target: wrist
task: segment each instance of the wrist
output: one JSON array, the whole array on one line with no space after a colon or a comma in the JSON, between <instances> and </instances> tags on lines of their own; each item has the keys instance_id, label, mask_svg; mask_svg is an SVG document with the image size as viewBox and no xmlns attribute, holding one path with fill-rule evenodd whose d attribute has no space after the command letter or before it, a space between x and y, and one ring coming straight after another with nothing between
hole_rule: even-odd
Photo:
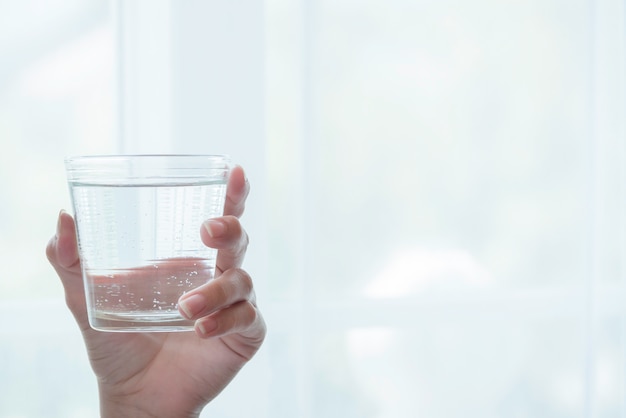
<instances>
[{"instance_id":1,"label":"wrist","mask_svg":"<svg viewBox=\"0 0 626 418\"><path fill-rule=\"evenodd\" d=\"M139 394L136 396L121 396L113 395L100 388L99 392L100 410L100 418L159 418L163 417L182 418L199 418L200 411L194 412L190 412L161 405L156 402L151 402Z\"/></svg>"},{"instance_id":2,"label":"wrist","mask_svg":"<svg viewBox=\"0 0 626 418\"><path fill-rule=\"evenodd\" d=\"M100 389L99 393L100 409L100 418L129 418L133 417L140 418L156 418L155 416L149 413L149 411L145 411L138 405L134 403L129 399L124 397L114 396Z\"/></svg>"}]
</instances>

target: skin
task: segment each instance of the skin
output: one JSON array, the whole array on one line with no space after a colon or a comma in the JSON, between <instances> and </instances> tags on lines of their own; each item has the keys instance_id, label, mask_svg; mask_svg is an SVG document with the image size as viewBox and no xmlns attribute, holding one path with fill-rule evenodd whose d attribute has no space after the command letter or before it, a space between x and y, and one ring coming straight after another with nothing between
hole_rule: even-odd
<instances>
[{"instance_id":1,"label":"skin","mask_svg":"<svg viewBox=\"0 0 626 418\"><path fill-rule=\"evenodd\" d=\"M163 333L115 333L95 331L89 326L77 247L74 218L64 211L60 212L56 233L47 246L47 257L62 281L68 306L75 318L84 338L92 368L98 380L101 417L197 417L204 406L219 394L259 349L266 335L266 326L257 306L251 277L241 268L248 243L248 237L238 219L243 213L249 185L240 166L232 169L228 187L224 216L206 221L199 232L205 245L218 249L216 279L184 295L179 301L181 315L195 321L195 332Z\"/></svg>"}]
</instances>

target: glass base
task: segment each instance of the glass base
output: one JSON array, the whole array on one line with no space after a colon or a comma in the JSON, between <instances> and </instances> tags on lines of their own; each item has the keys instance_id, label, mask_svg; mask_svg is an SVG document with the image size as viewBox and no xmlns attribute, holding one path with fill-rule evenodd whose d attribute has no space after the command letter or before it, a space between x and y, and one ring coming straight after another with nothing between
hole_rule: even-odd
<instances>
[{"instance_id":1,"label":"glass base","mask_svg":"<svg viewBox=\"0 0 626 418\"><path fill-rule=\"evenodd\" d=\"M182 332L194 330L194 321L186 319L176 313L148 313L144 312L132 313L118 313L102 312L98 311L89 316L89 321L92 328L99 331L112 332Z\"/></svg>"}]
</instances>

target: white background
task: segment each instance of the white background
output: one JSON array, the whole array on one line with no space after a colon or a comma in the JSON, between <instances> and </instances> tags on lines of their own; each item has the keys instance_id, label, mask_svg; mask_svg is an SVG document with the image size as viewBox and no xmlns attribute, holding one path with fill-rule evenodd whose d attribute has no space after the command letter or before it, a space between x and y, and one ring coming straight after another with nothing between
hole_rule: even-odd
<instances>
[{"instance_id":1,"label":"white background","mask_svg":"<svg viewBox=\"0 0 626 418\"><path fill-rule=\"evenodd\" d=\"M157 152L228 153L246 169L253 189L243 221L252 238L246 268L252 273L270 332L263 349L225 392L205 410L205 416L405 418L414 417L626 417L625 265L626 153L624 118L625 7L622 1L508 0L399 0L133 1L28 0L0 3L0 259L0 417L97 417L97 389L77 330L65 307L60 283L44 258L44 250L61 208L70 209L62 158L76 154Z\"/></svg>"}]
</instances>

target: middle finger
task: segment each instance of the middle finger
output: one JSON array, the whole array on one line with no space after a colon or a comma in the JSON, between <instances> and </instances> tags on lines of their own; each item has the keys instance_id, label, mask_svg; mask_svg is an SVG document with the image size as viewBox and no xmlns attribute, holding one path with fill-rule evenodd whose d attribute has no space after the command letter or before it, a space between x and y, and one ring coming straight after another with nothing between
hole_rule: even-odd
<instances>
[{"instance_id":1,"label":"middle finger","mask_svg":"<svg viewBox=\"0 0 626 418\"><path fill-rule=\"evenodd\" d=\"M254 304L254 295L252 279L243 269L230 269L217 278L194 290L186 294L179 299L179 311L186 319L196 319L245 300L249 300Z\"/></svg>"},{"instance_id":2,"label":"middle finger","mask_svg":"<svg viewBox=\"0 0 626 418\"><path fill-rule=\"evenodd\" d=\"M210 219L203 223L201 234L202 241L209 247L218 249L218 253L216 263L217 272L216 276L229 269L241 267L244 259L249 241L248 235L241 225L238 218L234 216L224 216L222 217Z\"/></svg>"}]
</instances>

